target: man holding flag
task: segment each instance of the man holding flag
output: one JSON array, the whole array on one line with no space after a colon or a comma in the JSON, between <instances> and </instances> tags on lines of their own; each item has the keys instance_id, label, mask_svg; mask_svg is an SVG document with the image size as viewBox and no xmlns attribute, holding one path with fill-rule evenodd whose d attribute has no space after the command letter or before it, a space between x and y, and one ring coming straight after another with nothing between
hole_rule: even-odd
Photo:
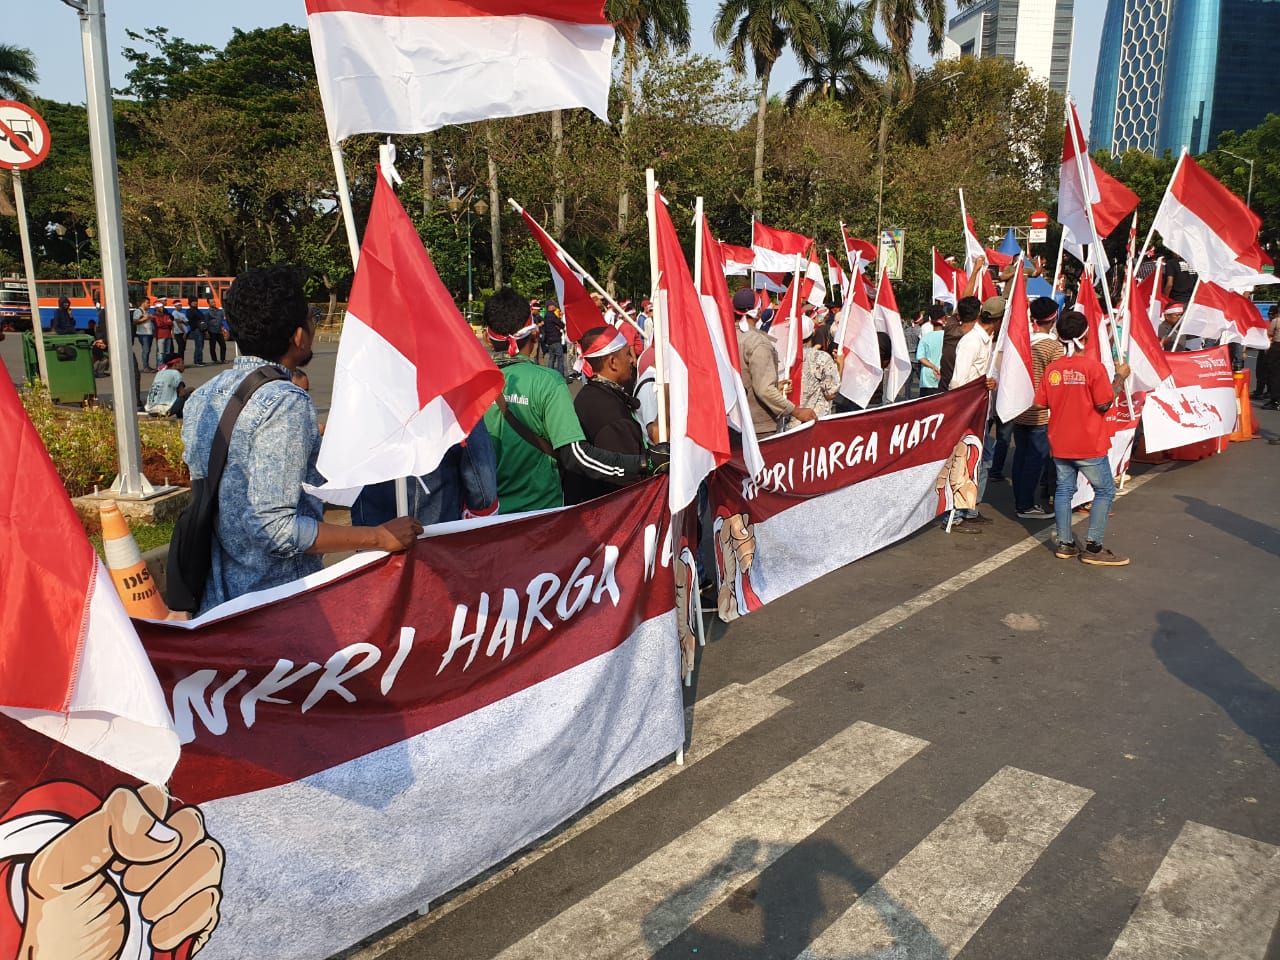
<instances>
[{"instance_id":1,"label":"man holding flag","mask_svg":"<svg viewBox=\"0 0 1280 960\"><path fill-rule=\"evenodd\" d=\"M759 314L754 293L747 287L736 292L733 298L733 311L741 323L745 322L746 330L739 326L738 344L741 367L756 435L761 439L778 433L780 417L789 416L806 423L817 418L813 410L793 404L781 391L778 380L778 356L770 337L758 329Z\"/></svg>"}]
</instances>

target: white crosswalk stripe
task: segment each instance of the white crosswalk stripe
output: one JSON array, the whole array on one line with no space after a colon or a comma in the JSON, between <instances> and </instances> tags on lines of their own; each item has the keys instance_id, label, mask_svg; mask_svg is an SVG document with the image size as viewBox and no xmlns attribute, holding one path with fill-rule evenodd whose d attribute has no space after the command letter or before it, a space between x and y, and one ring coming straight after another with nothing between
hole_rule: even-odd
<instances>
[{"instance_id":1,"label":"white crosswalk stripe","mask_svg":"<svg viewBox=\"0 0 1280 960\"><path fill-rule=\"evenodd\" d=\"M651 955L725 900L736 889L753 878L926 746L925 741L860 721L820 745L500 954L499 960L556 957L642 958Z\"/></svg>"},{"instance_id":2,"label":"white crosswalk stripe","mask_svg":"<svg viewBox=\"0 0 1280 960\"><path fill-rule=\"evenodd\" d=\"M819 936L797 960L852 956L882 960L935 960L956 955L1045 850L1093 795L1092 791L1006 766L968 799Z\"/></svg>"},{"instance_id":3,"label":"white crosswalk stripe","mask_svg":"<svg viewBox=\"0 0 1280 960\"><path fill-rule=\"evenodd\" d=\"M1186 822L1108 956L1110 960L1262 960L1280 914L1280 848L1193 822Z\"/></svg>"}]
</instances>

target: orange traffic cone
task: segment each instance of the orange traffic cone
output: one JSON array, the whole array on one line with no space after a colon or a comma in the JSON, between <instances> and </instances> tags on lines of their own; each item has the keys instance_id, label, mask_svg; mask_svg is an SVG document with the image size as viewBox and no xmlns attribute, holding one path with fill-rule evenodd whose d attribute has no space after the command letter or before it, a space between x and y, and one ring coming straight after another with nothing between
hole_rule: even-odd
<instances>
[{"instance_id":1,"label":"orange traffic cone","mask_svg":"<svg viewBox=\"0 0 1280 960\"><path fill-rule=\"evenodd\" d=\"M1234 443L1255 439L1255 427L1249 393L1250 378L1248 369L1234 372L1233 376L1238 412L1235 430L1227 438Z\"/></svg>"},{"instance_id":2,"label":"orange traffic cone","mask_svg":"<svg viewBox=\"0 0 1280 960\"><path fill-rule=\"evenodd\" d=\"M148 619L165 619L170 613L148 568L117 504L107 500L100 505L100 513L105 561L113 582L128 614L133 617Z\"/></svg>"}]
</instances>

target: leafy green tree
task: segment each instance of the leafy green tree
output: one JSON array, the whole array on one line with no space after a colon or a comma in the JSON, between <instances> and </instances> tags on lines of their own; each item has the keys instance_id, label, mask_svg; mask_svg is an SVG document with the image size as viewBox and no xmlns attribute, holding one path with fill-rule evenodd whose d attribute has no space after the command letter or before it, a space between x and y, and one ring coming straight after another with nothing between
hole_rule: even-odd
<instances>
[{"instance_id":1,"label":"leafy green tree","mask_svg":"<svg viewBox=\"0 0 1280 960\"><path fill-rule=\"evenodd\" d=\"M898 96L905 96L910 90L912 79L910 53L917 21L922 22L928 30L928 51L935 56L941 53L946 19L946 0L869 0L873 12L878 18L885 32L894 60L893 77ZM968 6L975 0L969 0Z\"/></svg>"},{"instance_id":2,"label":"leafy green tree","mask_svg":"<svg viewBox=\"0 0 1280 960\"><path fill-rule=\"evenodd\" d=\"M752 203L757 217L761 215L764 193L765 135L770 74L788 43L794 49L812 52L819 42L823 22L833 8L830 0L722 0L713 25L713 38L718 45L727 47L731 64L739 74L745 73L749 54L760 86L757 104L755 154Z\"/></svg>"},{"instance_id":3,"label":"leafy green tree","mask_svg":"<svg viewBox=\"0 0 1280 960\"><path fill-rule=\"evenodd\" d=\"M831 16L824 18L821 31L811 51L801 47L796 52L804 74L787 92L786 101L790 108L805 98L822 97L854 107L878 93L880 81L868 67L888 67L891 62L889 49L876 38L871 6L847 1L838 4Z\"/></svg>"},{"instance_id":4,"label":"leafy green tree","mask_svg":"<svg viewBox=\"0 0 1280 960\"><path fill-rule=\"evenodd\" d=\"M38 77L35 59L31 50L0 42L0 99L27 100L31 98L31 91L28 85L36 82Z\"/></svg>"},{"instance_id":5,"label":"leafy green tree","mask_svg":"<svg viewBox=\"0 0 1280 960\"><path fill-rule=\"evenodd\" d=\"M181 38L171 36L167 27L150 27L140 34L131 30L126 31L129 40L145 45L141 48L125 47L122 55L134 66L126 74L127 86L115 93L149 103L183 97L194 90L194 76L215 52L215 47L202 44L193 44Z\"/></svg>"}]
</instances>

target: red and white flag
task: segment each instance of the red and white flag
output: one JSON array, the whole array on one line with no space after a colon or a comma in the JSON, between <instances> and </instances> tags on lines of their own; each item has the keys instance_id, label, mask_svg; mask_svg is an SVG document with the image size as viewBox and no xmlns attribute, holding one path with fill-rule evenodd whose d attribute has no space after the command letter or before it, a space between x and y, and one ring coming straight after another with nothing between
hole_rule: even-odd
<instances>
[{"instance_id":1,"label":"red and white flag","mask_svg":"<svg viewBox=\"0 0 1280 960\"><path fill-rule=\"evenodd\" d=\"M932 248L933 271L932 276L932 301L949 303L954 306L957 302L956 269L943 258L936 248Z\"/></svg>"},{"instance_id":2,"label":"red and white flag","mask_svg":"<svg viewBox=\"0 0 1280 960\"><path fill-rule=\"evenodd\" d=\"M816 307L822 307L825 303L827 296L827 285L820 262L811 254L806 268L805 277L809 282L804 298L805 302Z\"/></svg>"},{"instance_id":3,"label":"red and white flag","mask_svg":"<svg viewBox=\"0 0 1280 960\"><path fill-rule=\"evenodd\" d=\"M1123 184L1105 172L1087 153L1086 142L1073 103L1067 102L1058 199L1058 220L1062 224L1066 243L1075 245L1092 244L1108 236L1138 205L1139 197ZM1091 209L1098 236L1094 236L1088 219Z\"/></svg>"},{"instance_id":4,"label":"red and white flag","mask_svg":"<svg viewBox=\"0 0 1280 960\"><path fill-rule=\"evenodd\" d=\"M988 250L978 237L971 216L964 212L963 197L961 201L962 206L965 250L965 272L971 275L974 268L974 263L980 258L988 258Z\"/></svg>"},{"instance_id":5,"label":"red and white flag","mask_svg":"<svg viewBox=\"0 0 1280 960\"><path fill-rule=\"evenodd\" d=\"M861 273L866 266L874 262L878 257L878 252L873 244L867 241L851 236L842 221L840 226L844 245L851 271L855 273Z\"/></svg>"},{"instance_id":6,"label":"red and white flag","mask_svg":"<svg viewBox=\"0 0 1280 960\"><path fill-rule=\"evenodd\" d=\"M1116 372L1113 351L1111 345L1110 322L1098 299L1087 269L1081 281L1077 301L1077 307L1084 315L1088 322L1088 335L1085 345L1085 354L1100 362L1106 370L1109 378L1114 378Z\"/></svg>"},{"instance_id":7,"label":"red and white flag","mask_svg":"<svg viewBox=\"0 0 1280 960\"><path fill-rule=\"evenodd\" d=\"M327 481L321 491L332 503L353 500L362 486L397 478L421 476L434 470L448 450L466 438L502 388L503 376L475 336L440 279L412 223L385 177L379 174L336 360L332 405L316 465Z\"/></svg>"},{"instance_id":8,"label":"red and white flag","mask_svg":"<svg viewBox=\"0 0 1280 960\"><path fill-rule=\"evenodd\" d=\"M0 632L0 711L28 728L148 783L166 784L179 758L179 743L162 690L133 625L108 574L89 541L52 462L9 377L0 377L0 550L5 558L0 567L0 597L5 598Z\"/></svg>"},{"instance_id":9,"label":"red and white flag","mask_svg":"<svg viewBox=\"0 0 1280 960\"><path fill-rule=\"evenodd\" d=\"M764 467L751 415L747 393L742 377L735 318L724 270L723 247L712 236L704 215L700 220L702 262L700 266L698 292L716 353L716 359L727 420L740 434L745 465L753 477Z\"/></svg>"},{"instance_id":10,"label":"red and white flag","mask_svg":"<svg viewBox=\"0 0 1280 960\"><path fill-rule=\"evenodd\" d=\"M423 133L448 125L583 106L607 122L614 33L599 0L319 0L307 0L306 7L318 82L332 142L360 133Z\"/></svg>"},{"instance_id":11,"label":"red and white flag","mask_svg":"<svg viewBox=\"0 0 1280 960\"><path fill-rule=\"evenodd\" d=\"M785 272L754 271L754 286L756 290L774 293L782 293L788 289L785 279ZM769 306L769 299L766 293L761 299L760 307L763 309Z\"/></svg>"},{"instance_id":12,"label":"red and white flag","mask_svg":"<svg viewBox=\"0 0 1280 960\"><path fill-rule=\"evenodd\" d=\"M901 317L886 266L881 272L873 314L873 323L876 331L889 335L892 350L889 365L883 372L884 389L882 394L885 403L893 402L910 378L912 359L907 347Z\"/></svg>"},{"instance_id":13,"label":"red and white flag","mask_svg":"<svg viewBox=\"0 0 1280 960\"><path fill-rule=\"evenodd\" d=\"M572 341L579 341L591 330L601 325L604 321L603 316L588 292L582 278L568 263L561 248L539 224L521 207L519 212L547 260L565 324L567 336Z\"/></svg>"},{"instance_id":14,"label":"red and white flag","mask_svg":"<svg viewBox=\"0 0 1280 960\"><path fill-rule=\"evenodd\" d=\"M826 255L827 263L827 270L829 283L832 290L836 290L843 291L846 284L846 277L844 269L840 262L834 255L827 251Z\"/></svg>"},{"instance_id":15,"label":"red and white flag","mask_svg":"<svg viewBox=\"0 0 1280 960\"><path fill-rule=\"evenodd\" d=\"M718 240L724 263L724 272L726 276L747 276L752 272L755 255L754 251L749 247L736 246Z\"/></svg>"},{"instance_id":16,"label":"red and white flag","mask_svg":"<svg viewBox=\"0 0 1280 960\"><path fill-rule=\"evenodd\" d=\"M716 467L728 461L730 454L727 422L728 416L716 355L703 307L665 202L659 192L654 204L658 282L657 294L663 299L667 335L666 374L669 391L670 436L669 507L674 515L696 499L699 485Z\"/></svg>"},{"instance_id":17,"label":"red and white flag","mask_svg":"<svg viewBox=\"0 0 1280 960\"><path fill-rule=\"evenodd\" d=\"M1266 350L1269 346L1268 325L1253 301L1241 294L1225 289L1211 282L1201 280L1186 308L1182 322L1182 335L1189 337L1198 337L1225 342L1240 342L1250 349Z\"/></svg>"},{"instance_id":18,"label":"red and white flag","mask_svg":"<svg viewBox=\"0 0 1280 960\"><path fill-rule=\"evenodd\" d=\"M767 333L774 341L779 360L779 379L790 383L787 395L793 404L799 405L802 393L803 351L803 307L808 302L814 285L809 272L796 269L804 261L799 261L793 267L793 280L778 302L778 312Z\"/></svg>"},{"instance_id":19,"label":"red and white flag","mask_svg":"<svg viewBox=\"0 0 1280 960\"><path fill-rule=\"evenodd\" d=\"M1172 373L1158 336L1157 330L1148 316L1148 293L1143 291L1141 282L1132 285L1129 306L1130 323L1129 362L1131 370L1131 387L1134 392L1161 390L1167 392L1173 390Z\"/></svg>"},{"instance_id":20,"label":"red and white flag","mask_svg":"<svg viewBox=\"0 0 1280 960\"><path fill-rule=\"evenodd\" d=\"M1141 414L1145 449L1150 452L1172 449L1227 435L1234 429L1238 418L1238 405L1227 346L1221 346L1207 350L1166 354L1167 365L1171 372L1169 384L1145 397Z\"/></svg>"},{"instance_id":21,"label":"red and white flag","mask_svg":"<svg viewBox=\"0 0 1280 960\"><path fill-rule=\"evenodd\" d=\"M754 252L753 270L760 271L786 273L795 270L796 256L806 257L814 243L813 239L798 233L769 227L753 219L752 230L752 248Z\"/></svg>"},{"instance_id":22,"label":"red and white flag","mask_svg":"<svg viewBox=\"0 0 1280 960\"><path fill-rule=\"evenodd\" d=\"M1152 223L1168 247L1180 255L1202 278L1232 290L1280 280L1261 271L1273 261L1259 246L1258 236L1261 220L1253 211L1184 152L1180 159Z\"/></svg>"},{"instance_id":23,"label":"red and white flag","mask_svg":"<svg viewBox=\"0 0 1280 960\"><path fill-rule=\"evenodd\" d=\"M863 278L860 272L855 272L852 278L850 294L846 297L839 327L839 340L844 360L839 393L862 408L867 405L883 377L875 325Z\"/></svg>"},{"instance_id":24,"label":"red and white flag","mask_svg":"<svg viewBox=\"0 0 1280 960\"><path fill-rule=\"evenodd\" d=\"M998 347L999 365L997 374L996 411L1001 420L1008 423L1028 409L1033 404L1035 392L1031 348L1030 319L1024 272L1020 268L1015 274L1013 288Z\"/></svg>"},{"instance_id":25,"label":"red and white flag","mask_svg":"<svg viewBox=\"0 0 1280 960\"><path fill-rule=\"evenodd\" d=\"M1131 285L1146 308L1146 316L1153 329L1158 333L1160 325L1167 302L1163 293L1163 259L1158 259L1153 270L1145 277L1137 280Z\"/></svg>"}]
</instances>

